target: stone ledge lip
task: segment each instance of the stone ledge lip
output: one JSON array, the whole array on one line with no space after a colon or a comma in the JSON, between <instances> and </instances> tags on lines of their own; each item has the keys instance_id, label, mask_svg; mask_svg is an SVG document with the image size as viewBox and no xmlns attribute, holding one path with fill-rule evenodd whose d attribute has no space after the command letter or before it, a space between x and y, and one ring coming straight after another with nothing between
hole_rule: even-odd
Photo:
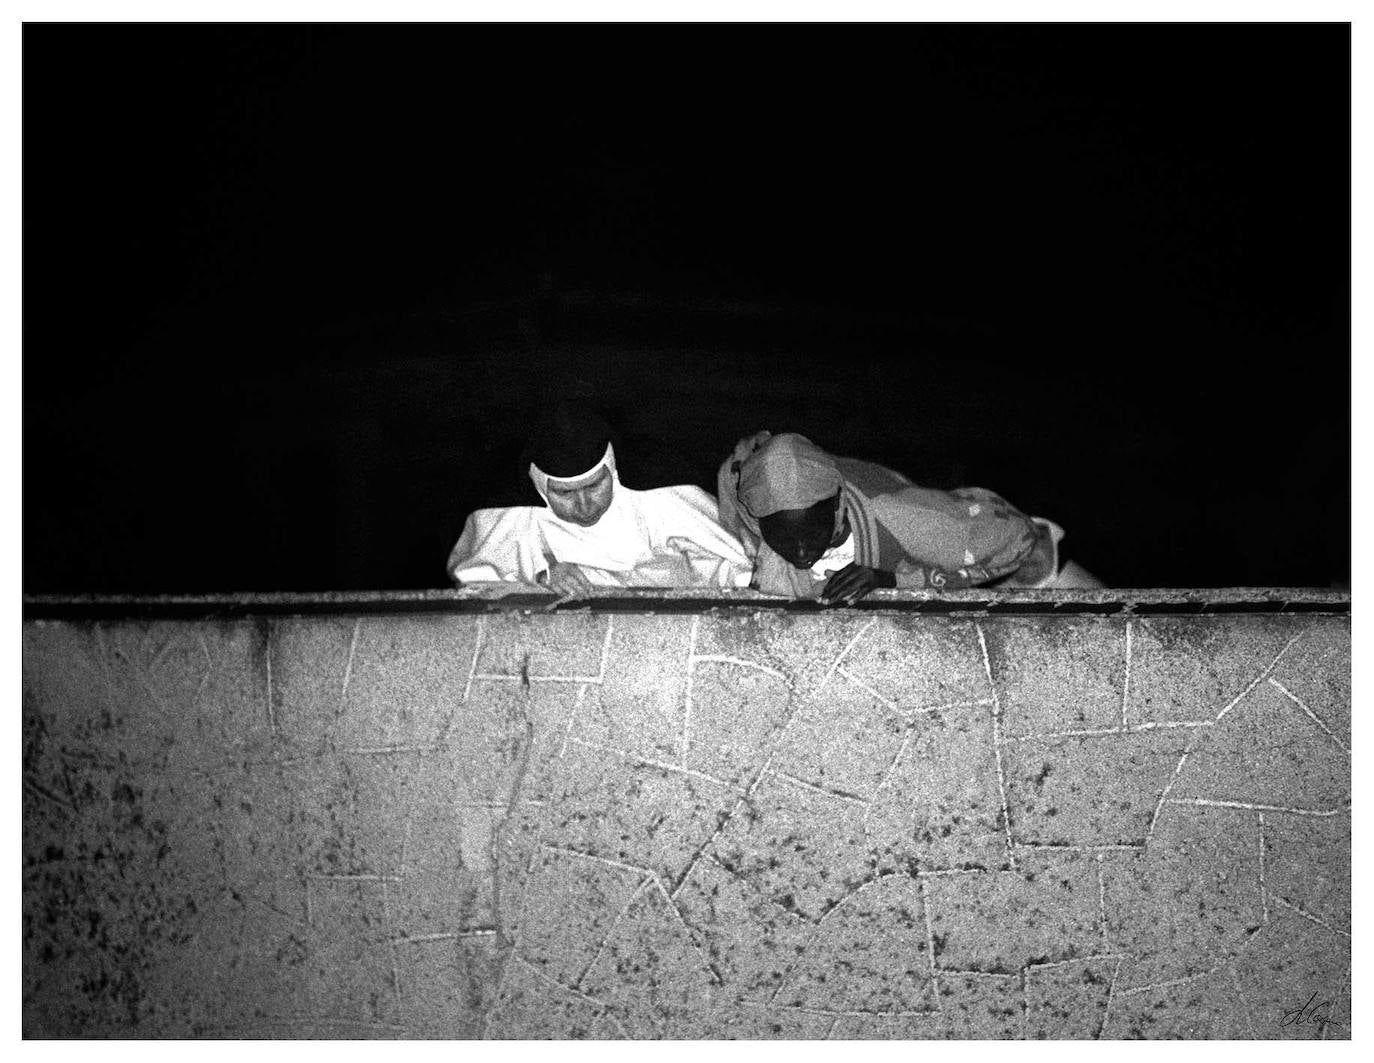
<instances>
[{"instance_id":1,"label":"stone ledge lip","mask_svg":"<svg viewBox=\"0 0 1374 1063\"><path fill-rule=\"evenodd\" d=\"M840 608L770 596L750 590L641 588L611 590L587 600L564 601L521 584L484 584L459 589L301 592L251 592L196 595L23 595L24 620L191 619L280 616L520 612L593 612L701 613L738 609L819 612ZM1314 588L1240 587L1235 588L1122 588L1106 590L1003 590L977 589L941 592L877 589L852 608L856 611L918 613L941 615L1111 615L1124 616L1259 613L1350 613L1350 592Z\"/></svg>"}]
</instances>

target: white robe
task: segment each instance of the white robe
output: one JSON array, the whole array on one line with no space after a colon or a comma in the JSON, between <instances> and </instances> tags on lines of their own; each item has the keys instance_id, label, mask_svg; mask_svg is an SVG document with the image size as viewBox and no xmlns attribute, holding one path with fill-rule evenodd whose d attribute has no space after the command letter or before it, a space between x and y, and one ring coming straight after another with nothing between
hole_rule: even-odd
<instances>
[{"instance_id":1,"label":"white robe","mask_svg":"<svg viewBox=\"0 0 1374 1063\"><path fill-rule=\"evenodd\" d=\"M470 515L448 561L447 572L456 583L522 582L535 585L554 561L579 565L593 585L608 587L748 587L753 568L739 541L719 524L716 500L698 487L687 485L640 491L624 488L616 478L611 506L596 524L587 528L560 519L547 507L517 507L477 510Z\"/></svg>"}]
</instances>

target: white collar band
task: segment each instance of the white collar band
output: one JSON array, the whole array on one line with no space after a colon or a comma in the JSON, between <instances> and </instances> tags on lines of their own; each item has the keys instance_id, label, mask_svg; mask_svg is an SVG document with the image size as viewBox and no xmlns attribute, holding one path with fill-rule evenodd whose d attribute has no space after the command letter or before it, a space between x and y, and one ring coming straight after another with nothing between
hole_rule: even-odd
<instances>
[{"instance_id":1,"label":"white collar band","mask_svg":"<svg viewBox=\"0 0 1374 1063\"><path fill-rule=\"evenodd\" d=\"M600 460L586 472L574 476L564 477L550 476L532 462L529 467L529 475L541 497L547 502L547 489L550 484L560 487L577 487L594 478L602 468L609 470L614 480L616 473L616 466L613 446L608 442L604 453Z\"/></svg>"}]
</instances>

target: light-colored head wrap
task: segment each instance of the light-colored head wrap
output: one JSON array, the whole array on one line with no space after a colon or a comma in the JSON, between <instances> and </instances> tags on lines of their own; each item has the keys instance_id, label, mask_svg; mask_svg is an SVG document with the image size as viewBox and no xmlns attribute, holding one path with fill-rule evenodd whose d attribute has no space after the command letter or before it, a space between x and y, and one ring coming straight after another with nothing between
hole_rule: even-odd
<instances>
[{"instance_id":1,"label":"light-colored head wrap","mask_svg":"<svg viewBox=\"0 0 1374 1063\"><path fill-rule=\"evenodd\" d=\"M804 509L833 496L843 485L843 479L832 457L805 437L795 433L781 433L770 438L740 464L737 498L751 516L761 518L782 510Z\"/></svg>"},{"instance_id":2,"label":"light-colored head wrap","mask_svg":"<svg viewBox=\"0 0 1374 1063\"><path fill-rule=\"evenodd\" d=\"M619 485L613 446L608 442L601 458L597 463L585 472L572 476L562 477L550 476L531 461L529 468L529 475L537 491L547 504L548 498L547 491L549 483L561 487L577 487L594 478L602 468L609 469L614 484Z\"/></svg>"}]
</instances>

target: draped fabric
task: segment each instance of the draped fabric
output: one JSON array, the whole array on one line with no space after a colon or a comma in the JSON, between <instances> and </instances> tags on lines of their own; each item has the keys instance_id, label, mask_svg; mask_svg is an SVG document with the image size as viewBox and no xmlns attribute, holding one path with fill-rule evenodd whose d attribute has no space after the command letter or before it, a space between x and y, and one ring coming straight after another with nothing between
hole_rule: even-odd
<instances>
[{"instance_id":1,"label":"draped fabric","mask_svg":"<svg viewBox=\"0 0 1374 1063\"><path fill-rule=\"evenodd\" d=\"M752 567L738 540L719 525L715 502L705 491L689 485L638 491L622 487L612 465L613 495L610 507L595 525L586 528L560 519L547 507L517 507L477 510L468 517L462 534L450 553L447 569L451 579L460 584L503 581L536 584L554 561L579 565L593 585L609 587L739 587L748 585Z\"/></svg>"},{"instance_id":2,"label":"draped fabric","mask_svg":"<svg viewBox=\"0 0 1374 1063\"><path fill-rule=\"evenodd\" d=\"M849 518L855 563L895 573L897 588L938 590L977 586L1036 587L1054 586L1059 573L1058 544L1064 531L1051 521L1027 516L991 490L973 487L944 491L917 486L901 474L874 463L830 456L803 438L780 447L772 441L785 438L762 431L741 441L717 472L721 524L740 539L754 564L753 585L763 592L800 598L818 598L828 574L796 569L761 540L757 510L785 502L775 508L802 508L820 499L812 496L826 486L824 468L832 469L840 479L841 505L837 521ZM805 468L794 473L780 467L802 454Z\"/></svg>"}]
</instances>

